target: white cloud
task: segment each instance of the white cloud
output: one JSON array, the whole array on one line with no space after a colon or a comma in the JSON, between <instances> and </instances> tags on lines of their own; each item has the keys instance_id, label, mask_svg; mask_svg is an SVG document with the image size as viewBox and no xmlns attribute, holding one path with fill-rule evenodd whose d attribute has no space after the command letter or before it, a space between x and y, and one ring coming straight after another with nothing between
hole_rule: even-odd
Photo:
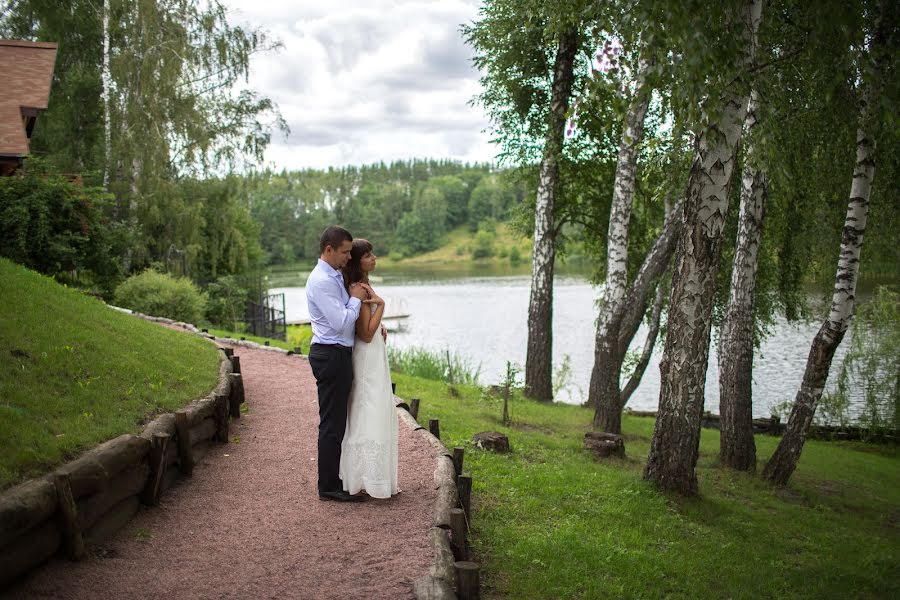
<instances>
[{"instance_id":1,"label":"white cloud","mask_svg":"<svg viewBox=\"0 0 900 600\"><path fill-rule=\"evenodd\" d=\"M476 18L480 2L459 0L436 1L341 0L336 2L225 0L234 23L253 25L267 30L284 44L282 51L257 55L253 59L249 86L274 99L292 130L288 140L275 136L265 158L277 168L321 167L427 157L479 161L491 161L497 152L483 131L489 125L480 107L468 106L473 96L479 92L478 73L471 63L472 49L464 44L458 27Z\"/></svg>"}]
</instances>

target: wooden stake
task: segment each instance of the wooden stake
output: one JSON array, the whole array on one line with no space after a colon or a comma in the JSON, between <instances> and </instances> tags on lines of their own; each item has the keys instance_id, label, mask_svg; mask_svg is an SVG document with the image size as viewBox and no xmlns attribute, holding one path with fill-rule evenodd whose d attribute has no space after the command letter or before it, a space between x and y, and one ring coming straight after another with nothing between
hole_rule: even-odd
<instances>
[{"instance_id":1,"label":"wooden stake","mask_svg":"<svg viewBox=\"0 0 900 600\"><path fill-rule=\"evenodd\" d=\"M419 408L420 403L420 399L416 398L412 398L410 402L410 407L409 411L413 418L417 420Z\"/></svg>"},{"instance_id":2,"label":"wooden stake","mask_svg":"<svg viewBox=\"0 0 900 600\"><path fill-rule=\"evenodd\" d=\"M455 559L460 561L464 561L468 559L467 538L467 525L465 513L461 508L454 508L450 510L451 532L451 544Z\"/></svg>"},{"instance_id":3,"label":"wooden stake","mask_svg":"<svg viewBox=\"0 0 900 600\"><path fill-rule=\"evenodd\" d=\"M221 348L224 352L226 356L229 360L234 356L234 352L232 348L222 347L224 348Z\"/></svg>"},{"instance_id":4,"label":"wooden stake","mask_svg":"<svg viewBox=\"0 0 900 600\"><path fill-rule=\"evenodd\" d=\"M464 475L460 475L457 480L458 493L461 507L465 512L467 519L471 519L470 500L472 485L472 480L471 476Z\"/></svg>"},{"instance_id":5,"label":"wooden stake","mask_svg":"<svg viewBox=\"0 0 900 600\"><path fill-rule=\"evenodd\" d=\"M158 505L161 492L162 484L166 470L166 456L170 435L166 433L154 433L151 442L151 447L148 459L150 471L145 488L140 498L144 504L154 506Z\"/></svg>"},{"instance_id":6,"label":"wooden stake","mask_svg":"<svg viewBox=\"0 0 900 600\"><path fill-rule=\"evenodd\" d=\"M231 360L232 361L233 371L231 372L238 374L242 373L241 372L240 361L240 357L236 355L234 355Z\"/></svg>"},{"instance_id":7,"label":"wooden stake","mask_svg":"<svg viewBox=\"0 0 900 600\"><path fill-rule=\"evenodd\" d=\"M72 491L69 475L64 473L54 473L53 478L57 496L58 511L63 537L63 548L68 559L79 560L85 556L85 546L81 530L78 525L78 519L77 508Z\"/></svg>"},{"instance_id":8,"label":"wooden stake","mask_svg":"<svg viewBox=\"0 0 900 600\"><path fill-rule=\"evenodd\" d=\"M440 439L440 428L438 419L429 419L429 431L438 439Z\"/></svg>"},{"instance_id":9,"label":"wooden stake","mask_svg":"<svg viewBox=\"0 0 900 600\"><path fill-rule=\"evenodd\" d=\"M455 469L455 474L457 478L462 474L463 470L464 458L464 448L460 447L455 447L453 451L453 461Z\"/></svg>"},{"instance_id":10,"label":"wooden stake","mask_svg":"<svg viewBox=\"0 0 900 600\"><path fill-rule=\"evenodd\" d=\"M187 476L191 476L194 464L191 447L190 430L187 413L183 410L175 412L175 421L180 468L181 473Z\"/></svg>"},{"instance_id":11,"label":"wooden stake","mask_svg":"<svg viewBox=\"0 0 900 600\"><path fill-rule=\"evenodd\" d=\"M230 394L228 400L230 417L234 419L240 419L240 405L243 401L243 388L242 375L232 373L230 376L231 387L230 385Z\"/></svg>"},{"instance_id":12,"label":"wooden stake","mask_svg":"<svg viewBox=\"0 0 900 600\"><path fill-rule=\"evenodd\" d=\"M456 575L456 587L459 600L477 600L480 598L479 583L479 564L467 561L458 561L454 563Z\"/></svg>"},{"instance_id":13,"label":"wooden stake","mask_svg":"<svg viewBox=\"0 0 900 600\"><path fill-rule=\"evenodd\" d=\"M215 399L216 440L222 443L227 443L229 436L229 398L221 394L216 394Z\"/></svg>"},{"instance_id":14,"label":"wooden stake","mask_svg":"<svg viewBox=\"0 0 900 600\"><path fill-rule=\"evenodd\" d=\"M243 375L239 374L231 373L232 393L233 395L237 396L237 404L239 405L245 402L245 394L242 376Z\"/></svg>"}]
</instances>

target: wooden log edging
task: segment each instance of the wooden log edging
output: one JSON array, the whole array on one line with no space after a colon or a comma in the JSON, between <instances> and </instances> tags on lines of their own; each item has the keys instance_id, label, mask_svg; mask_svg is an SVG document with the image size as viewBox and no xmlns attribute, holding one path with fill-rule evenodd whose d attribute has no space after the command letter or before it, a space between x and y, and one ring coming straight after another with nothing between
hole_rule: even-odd
<instances>
[{"instance_id":1,"label":"wooden log edging","mask_svg":"<svg viewBox=\"0 0 900 600\"><path fill-rule=\"evenodd\" d=\"M456 469L453 456L442 442L427 429L421 426L405 407L406 403L398 397L394 396L398 416L411 430L422 436L437 453L433 475L436 494L433 510L433 521L428 533L428 540L433 552L433 560L428 572L414 581L414 594L417 600L458 600L454 590L456 575L454 563L455 559L450 540L450 531L452 519L452 510L458 508L459 500L456 483Z\"/></svg>"},{"instance_id":2,"label":"wooden log edging","mask_svg":"<svg viewBox=\"0 0 900 600\"><path fill-rule=\"evenodd\" d=\"M175 414L162 414L148 423L139 435L125 434L100 444L42 477L26 481L0 493L0 592L21 575L61 552L74 560L84 555L84 546L101 542L125 525L137 512L141 503L156 504L161 494L178 478L178 459ZM191 434L192 451L196 453L209 445L220 432L222 398L228 397L231 387L231 361L220 351L217 384L207 395L192 402L183 408Z\"/></svg>"},{"instance_id":3,"label":"wooden log edging","mask_svg":"<svg viewBox=\"0 0 900 600\"><path fill-rule=\"evenodd\" d=\"M807 439L816 439L825 441L840 440L857 440L866 439L873 442L892 443L900 442L900 430L890 430L871 432L857 425L837 426L812 424L807 435ZM777 415L769 418L753 418L752 423L754 434L767 434L775 436L782 435L786 425ZM721 429L720 416L705 410L701 419L701 427L711 429ZM657 414L655 411L637 411L626 409L624 414L631 416L656 418Z\"/></svg>"}]
</instances>

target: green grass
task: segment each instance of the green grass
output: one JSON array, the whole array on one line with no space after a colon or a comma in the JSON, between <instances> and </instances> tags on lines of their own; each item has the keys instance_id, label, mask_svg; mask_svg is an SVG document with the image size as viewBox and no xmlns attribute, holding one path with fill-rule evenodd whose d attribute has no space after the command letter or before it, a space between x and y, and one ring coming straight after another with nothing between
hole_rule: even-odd
<instances>
[{"instance_id":1,"label":"green grass","mask_svg":"<svg viewBox=\"0 0 900 600\"><path fill-rule=\"evenodd\" d=\"M479 389L459 385L460 397L450 399L446 384L394 373L400 397L422 399L419 422L438 417L445 445L466 447L465 468L473 477L472 541L477 560L482 564L483 597L508 599L673 598L900 598L900 453L896 447L809 441L789 487L773 490L751 475L730 472L717 466L718 431L703 430L699 466L700 498L686 500L661 493L641 478L654 423L652 419L626 416L623 423L628 459L598 463L581 446L593 414L586 408L563 405L544 405L516 397L511 403L512 427L501 426L501 400L485 397ZM514 452L498 456L472 447L471 435L489 429L508 434ZM760 465L773 452L778 438L757 436Z\"/></svg>"},{"instance_id":2,"label":"green grass","mask_svg":"<svg viewBox=\"0 0 900 600\"><path fill-rule=\"evenodd\" d=\"M215 346L195 335L171 330L114 310L94 298L0 258L0 374L0 490L30 477L38 476L96 444L125 433L138 433L150 415L179 408L208 392L216 385L218 358Z\"/></svg>"},{"instance_id":3,"label":"green grass","mask_svg":"<svg viewBox=\"0 0 900 600\"><path fill-rule=\"evenodd\" d=\"M454 383L476 384L480 375L481 367L474 365L470 360L456 352L442 351L432 351L424 348L414 347L399 349L388 347L388 356L391 367L396 372L432 380L445 381L450 382L451 372Z\"/></svg>"}]
</instances>

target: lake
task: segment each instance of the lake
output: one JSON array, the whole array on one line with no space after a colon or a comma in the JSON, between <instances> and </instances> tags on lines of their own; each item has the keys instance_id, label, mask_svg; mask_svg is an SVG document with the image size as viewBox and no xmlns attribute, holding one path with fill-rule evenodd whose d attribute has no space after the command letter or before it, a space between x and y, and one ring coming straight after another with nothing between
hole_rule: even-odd
<instances>
[{"instance_id":1,"label":"lake","mask_svg":"<svg viewBox=\"0 0 900 600\"><path fill-rule=\"evenodd\" d=\"M390 334L387 342L397 348L422 347L437 351L459 352L481 368L480 380L484 384L497 384L504 377L507 360L524 367L527 339L526 325L530 290L529 274L478 276L480 275L423 272L382 273L373 286L386 301L388 314L399 311L411 315L405 320L404 329ZM580 404L586 399L593 362L597 291L582 275L563 275L556 276L554 297L553 353L557 368L567 355L571 369L569 381L557 394L556 401ZM793 399L800 383L811 343L821 323L791 324L781 318L755 356L753 381L754 417L768 417L774 405ZM660 385L659 360L661 352L661 339L641 382L628 404L633 410L657 410ZM271 288L271 293L284 293L288 321L308 317L304 287ZM706 381L706 410L718 413L718 373L715 343L713 339ZM848 334L837 351L828 384L833 384L850 339ZM643 325L633 342L632 349L641 349L646 335Z\"/></svg>"}]
</instances>

